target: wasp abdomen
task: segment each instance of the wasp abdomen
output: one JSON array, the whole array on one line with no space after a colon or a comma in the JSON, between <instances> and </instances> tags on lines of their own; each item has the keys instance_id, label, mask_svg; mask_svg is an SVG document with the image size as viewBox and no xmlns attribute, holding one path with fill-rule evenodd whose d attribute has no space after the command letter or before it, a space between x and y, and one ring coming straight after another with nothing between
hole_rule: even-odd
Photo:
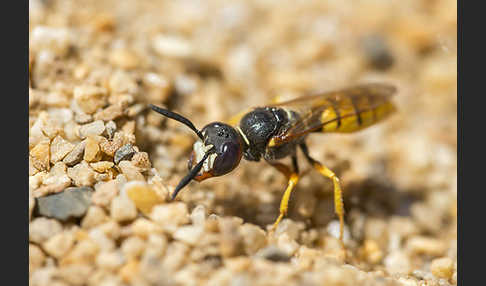
<instances>
[{"instance_id":1,"label":"wasp abdomen","mask_svg":"<svg viewBox=\"0 0 486 286\"><path fill-rule=\"evenodd\" d=\"M365 95L357 93L343 96L337 101L328 98L330 108L325 109L321 114L322 132L342 132L344 133L357 131L370 126L382 120L395 111L394 105L389 101L388 97L378 96L373 94Z\"/></svg>"}]
</instances>

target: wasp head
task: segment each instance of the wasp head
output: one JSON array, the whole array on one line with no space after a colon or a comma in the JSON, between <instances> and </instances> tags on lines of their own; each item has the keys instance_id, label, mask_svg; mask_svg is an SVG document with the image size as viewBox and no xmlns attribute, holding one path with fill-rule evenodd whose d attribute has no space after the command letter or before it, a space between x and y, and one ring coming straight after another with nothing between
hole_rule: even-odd
<instances>
[{"instance_id":1,"label":"wasp head","mask_svg":"<svg viewBox=\"0 0 486 286\"><path fill-rule=\"evenodd\" d=\"M242 141L240 136L234 128L224 123L218 122L214 122L205 126L201 131L203 135L203 139L195 142L193 146L193 151L188 162L188 169L190 170L199 162L203 159L206 154L209 154L203 164L201 171L194 179L198 181L201 181L210 177L221 176L230 172L239 164L242 156L243 146Z\"/></svg>"},{"instance_id":2,"label":"wasp head","mask_svg":"<svg viewBox=\"0 0 486 286\"><path fill-rule=\"evenodd\" d=\"M188 166L189 172L179 183L172 194L172 199L174 199L180 190L188 184L193 179L199 182L212 177L221 176L230 172L238 165L241 159L243 151L243 142L241 136L234 128L227 124L219 122L214 122L207 125L200 131L186 118L178 114L152 105L149 105L153 110L165 116L178 121L184 124L190 128L198 135L199 139L194 143L192 152L188 162Z\"/></svg>"}]
</instances>

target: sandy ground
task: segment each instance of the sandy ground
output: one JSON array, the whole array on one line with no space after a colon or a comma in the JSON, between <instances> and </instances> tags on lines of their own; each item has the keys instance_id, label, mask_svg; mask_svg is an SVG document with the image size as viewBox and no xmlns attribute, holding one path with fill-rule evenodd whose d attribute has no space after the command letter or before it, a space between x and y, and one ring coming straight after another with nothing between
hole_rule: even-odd
<instances>
[{"instance_id":1,"label":"sandy ground","mask_svg":"<svg viewBox=\"0 0 486 286\"><path fill-rule=\"evenodd\" d=\"M29 5L29 85L29 277L30 285L457 285L457 72L456 1L121 1L76 1L30 0ZM187 160L196 137L190 130L147 109L148 102L185 114L199 128L212 121L225 120L243 109L268 103L275 97L291 98L317 91L326 91L366 82L382 82L395 85L399 91L393 99L399 111L383 123L354 134L312 134L307 141L312 155L337 173L344 189L346 258L336 238L339 224L334 212L331 180L320 177L299 153L302 177L291 198L288 215L272 235L267 231L277 216L279 203L286 185L285 177L266 164L243 161L232 174L187 186L173 203L167 197L187 171Z\"/></svg>"}]
</instances>

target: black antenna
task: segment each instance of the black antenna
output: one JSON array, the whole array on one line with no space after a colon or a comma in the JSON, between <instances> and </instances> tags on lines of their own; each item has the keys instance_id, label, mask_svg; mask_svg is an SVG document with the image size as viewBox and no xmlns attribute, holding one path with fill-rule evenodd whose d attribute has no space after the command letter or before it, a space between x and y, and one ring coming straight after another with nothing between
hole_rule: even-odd
<instances>
[{"instance_id":1,"label":"black antenna","mask_svg":"<svg viewBox=\"0 0 486 286\"><path fill-rule=\"evenodd\" d=\"M204 141L202 133L194 126L192 122L183 116L179 114L173 112L156 106L151 104L148 104L150 108L158 113L175 120L180 122L184 124L194 131L202 141L203 139Z\"/></svg>"},{"instance_id":2,"label":"black antenna","mask_svg":"<svg viewBox=\"0 0 486 286\"><path fill-rule=\"evenodd\" d=\"M206 160L209 155L209 152L204 155L202 159L178 184L171 196L171 200L174 200L180 190L186 186L198 173L201 169L205 160Z\"/></svg>"}]
</instances>

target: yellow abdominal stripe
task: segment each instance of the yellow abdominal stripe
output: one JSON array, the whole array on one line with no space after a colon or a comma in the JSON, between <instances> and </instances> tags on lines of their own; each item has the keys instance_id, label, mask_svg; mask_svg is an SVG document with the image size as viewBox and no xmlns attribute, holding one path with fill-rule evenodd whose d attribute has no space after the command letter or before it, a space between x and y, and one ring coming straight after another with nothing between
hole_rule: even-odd
<instances>
[{"instance_id":1,"label":"yellow abdominal stripe","mask_svg":"<svg viewBox=\"0 0 486 286\"><path fill-rule=\"evenodd\" d=\"M373 109L365 111L359 113L361 124L358 117L353 110L345 109L340 109L340 123L337 115L333 109L328 109L323 112L321 116L321 122L325 124L322 127L322 132L342 132L344 133L357 131L374 124L380 121L396 110L393 104L389 102L387 102Z\"/></svg>"}]
</instances>

